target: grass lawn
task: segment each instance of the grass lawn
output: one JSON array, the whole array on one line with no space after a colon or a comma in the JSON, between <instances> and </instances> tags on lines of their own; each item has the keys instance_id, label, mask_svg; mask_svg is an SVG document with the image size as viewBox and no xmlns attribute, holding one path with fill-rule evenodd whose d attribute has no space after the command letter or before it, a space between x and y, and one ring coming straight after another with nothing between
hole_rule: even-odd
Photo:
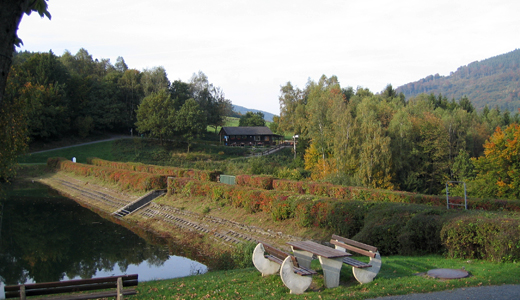
<instances>
[{"instance_id":1,"label":"grass lawn","mask_svg":"<svg viewBox=\"0 0 520 300\"><path fill-rule=\"evenodd\" d=\"M98 143L67 148L59 150L52 150L34 154L28 154L20 158L19 161L21 163L27 163L31 164L38 163L46 163L49 157L63 157L68 159L72 159L72 157L76 157L76 161L80 163L86 163L86 159L89 157L96 157L108 160L113 160L113 147L114 141L106 141Z\"/></svg>"},{"instance_id":2,"label":"grass lawn","mask_svg":"<svg viewBox=\"0 0 520 300\"><path fill-rule=\"evenodd\" d=\"M399 295L413 293L425 293L466 287L487 285L520 284L520 269L517 263L493 263L485 261L473 260L447 259L437 255L412 257L400 256L383 257L383 265L380 272L373 282L361 285L354 278L350 269L344 265L342 269L340 286L333 289L324 289L322 272L318 261L313 261L312 268L319 271L314 277L311 286L304 295L291 295L277 274L264 277L254 268L226 271L215 271L200 275L168 280L144 282L140 283L138 289L139 293L130 299L242 299L247 298L270 299L337 299L341 298L356 299L364 299L392 295ZM445 268L460 269L462 266L471 274L468 278L448 280L433 279L420 274L432 269Z\"/></svg>"}]
</instances>

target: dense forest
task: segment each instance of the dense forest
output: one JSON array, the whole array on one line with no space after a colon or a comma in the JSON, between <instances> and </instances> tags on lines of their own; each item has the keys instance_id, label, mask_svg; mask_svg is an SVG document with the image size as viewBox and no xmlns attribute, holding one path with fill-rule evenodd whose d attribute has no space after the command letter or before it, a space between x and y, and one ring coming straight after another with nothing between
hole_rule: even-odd
<instances>
[{"instance_id":1,"label":"dense forest","mask_svg":"<svg viewBox=\"0 0 520 300\"><path fill-rule=\"evenodd\" d=\"M509 141L516 140L519 114L511 115L508 111L502 112L497 108L477 113L468 97L448 101L447 97L421 94L406 101L403 94L399 94L390 85L380 94L374 94L367 89L340 86L338 78L322 76L318 82L309 81L304 89L292 86L290 82L281 87L280 105L281 109L280 118L276 119L279 132L289 132L299 135L299 155L306 169L310 171L312 179L348 185L401 190L431 194L442 193L447 181L472 181L472 196L498 197L519 197L513 173L508 172L519 166L514 151L492 163L488 162L491 147L496 144L495 153L498 158L509 145ZM484 192L483 186L497 185L500 180L505 187L503 192L491 191Z\"/></svg>"},{"instance_id":2,"label":"dense forest","mask_svg":"<svg viewBox=\"0 0 520 300\"><path fill-rule=\"evenodd\" d=\"M222 89L211 84L205 74L200 71L192 76L189 82L176 81L170 82L163 67L156 67L140 71L129 68L122 57L118 57L116 62L113 66L109 59L94 59L85 49L81 49L74 55L67 51L61 57L50 51L46 53L22 52L14 53L13 62L8 76L4 97L0 107L0 128L6 129L0 132L0 179L7 179L15 174L14 167L17 156L25 152L28 143L57 140L71 136L83 138L104 133L145 133L150 136L162 139L166 137L181 136L189 141L207 131L208 126L216 129L224 124L225 117L231 113L232 106L230 100L226 99Z\"/></svg>"},{"instance_id":3,"label":"dense forest","mask_svg":"<svg viewBox=\"0 0 520 300\"><path fill-rule=\"evenodd\" d=\"M517 50L480 61L473 62L465 66L460 67L448 76L432 75L417 81L401 86L395 90L399 93L403 93L407 98L414 97L422 93L441 95L449 99L459 99L464 96L467 96L477 110L481 110L486 107L491 108L497 107L503 110L508 110L515 113L520 107L520 49Z\"/></svg>"},{"instance_id":4,"label":"dense forest","mask_svg":"<svg viewBox=\"0 0 520 300\"><path fill-rule=\"evenodd\" d=\"M56 56L53 52L43 53L20 52L15 54L7 85L6 96L25 101L30 141L58 139L68 135L84 137L100 132L122 132L127 134L136 127L138 108L146 98L164 92L175 102L175 108L178 112L189 98L194 99L199 109L203 112L204 126L221 126L225 115L229 114L231 102L226 99L221 89L213 86L202 72L195 74L188 83L177 80L171 83L163 67L156 67L140 71L129 68L121 56L113 66L109 59L93 59L86 49L81 49L74 55L67 51L61 56Z\"/></svg>"},{"instance_id":5,"label":"dense forest","mask_svg":"<svg viewBox=\"0 0 520 300\"><path fill-rule=\"evenodd\" d=\"M473 196L513 198L520 197L516 173L520 168L520 162L516 161L520 147L518 143L520 115L497 107L476 110L471 97L449 98L444 94L420 94L407 99L390 85L378 95L365 88L342 87L336 77L323 76L316 82L310 80L303 89L292 86L290 82L280 87L280 117L275 116L270 126L273 131L285 135L299 135L295 165L305 168L311 179L355 186L400 190L430 194L441 194L447 181L466 181ZM69 52L57 57L54 53L17 53L14 58L0 115L0 126L7 129L1 133L0 179L12 176L16 159L28 141L44 141L62 138L69 135L83 137L102 132L145 133L162 141L166 138L179 137L188 142L188 153L192 140L207 132L208 127L216 129L224 124L225 117L231 113L232 106L220 88L213 86L202 72L193 75L189 82L176 81L170 82L163 67L157 67L140 71L128 67L120 56L113 66L108 59L94 59L84 48L74 55ZM262 113L248 113L241 120L243 126L265 124Z\"/></svg>"}]
</instances>

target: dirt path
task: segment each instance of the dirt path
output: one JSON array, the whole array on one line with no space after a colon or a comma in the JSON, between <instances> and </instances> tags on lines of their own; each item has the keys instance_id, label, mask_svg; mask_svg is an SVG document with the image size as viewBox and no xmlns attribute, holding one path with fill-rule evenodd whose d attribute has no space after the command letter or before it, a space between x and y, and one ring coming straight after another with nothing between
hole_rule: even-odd
<instances>
[{"instance_id":1,"label":"dirt path","mask_svg":"<svg viewBox=\"0 0 520 300\"><path fill-rule=\"evenodd\" d=\"M122 139L128 139L133 137L127 136L114 136L114 137L107 139L100 140L89 142L78 144L67 146L50 149L40 151L32 152L29 154L34 154L47 152L57 150L65 149L70 148L87 145L98 143L115 140Z\"/></svg>"}]
</instances>

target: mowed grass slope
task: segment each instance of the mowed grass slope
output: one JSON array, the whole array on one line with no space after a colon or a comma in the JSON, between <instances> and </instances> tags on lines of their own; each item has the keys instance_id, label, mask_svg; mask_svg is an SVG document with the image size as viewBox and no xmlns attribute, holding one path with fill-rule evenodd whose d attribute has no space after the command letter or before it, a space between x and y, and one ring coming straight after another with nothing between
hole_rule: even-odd
<instances>
[{"instance_id":1,"label":"mowed grass slope","mask_svg":"<svg viewBox=\"0 0 520 300\"><path fill-rule=\"evenodd\" d=\"M361 285L355 280L349 267L342 267L339 287L331 289L324 289L321 267L317 261L313 261L312 268L319 271L314 277L311 286L304 295L291 295L282 282L280 276L274 275L264 277L254 268L237 270L209 272L205 274L168 280L145 282L140 283L138 288L139 294L130 299L271 299L364 299L380 297L390 295L400 295L412 293L424 293L476 286L511 284L520 284L520 273L518 264L514 263L503 264L474 260L447 259L437 255L415 257L399 256L383 257L383 264L380 272L373 282ZM440 268L450 268L459 269L463 267L470 273L470 277L461 279L443 280L428 277L423 274L429 270Z\"/></svg>"}]
</instances>

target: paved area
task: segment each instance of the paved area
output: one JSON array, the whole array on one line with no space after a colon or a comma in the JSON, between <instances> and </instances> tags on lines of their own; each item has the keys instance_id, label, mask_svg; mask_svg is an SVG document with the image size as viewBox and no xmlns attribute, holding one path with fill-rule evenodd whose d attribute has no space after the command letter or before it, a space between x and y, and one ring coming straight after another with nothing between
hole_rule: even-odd
<instances>
[{"instance_id":1,"label":"paved area","mask_svg":"<svg viewBox=\"0 0 520 300\"><path fill-rule=\"evenodd\" d=\"M478 300L516 300L520 299L520 285L503 285L501 286L490 286L478 287L462 288L446 291L422 294L412 294L397 296L391 296L375 298L370 300L461 300L465 299Z\"/></svg>"}]
</instances>

